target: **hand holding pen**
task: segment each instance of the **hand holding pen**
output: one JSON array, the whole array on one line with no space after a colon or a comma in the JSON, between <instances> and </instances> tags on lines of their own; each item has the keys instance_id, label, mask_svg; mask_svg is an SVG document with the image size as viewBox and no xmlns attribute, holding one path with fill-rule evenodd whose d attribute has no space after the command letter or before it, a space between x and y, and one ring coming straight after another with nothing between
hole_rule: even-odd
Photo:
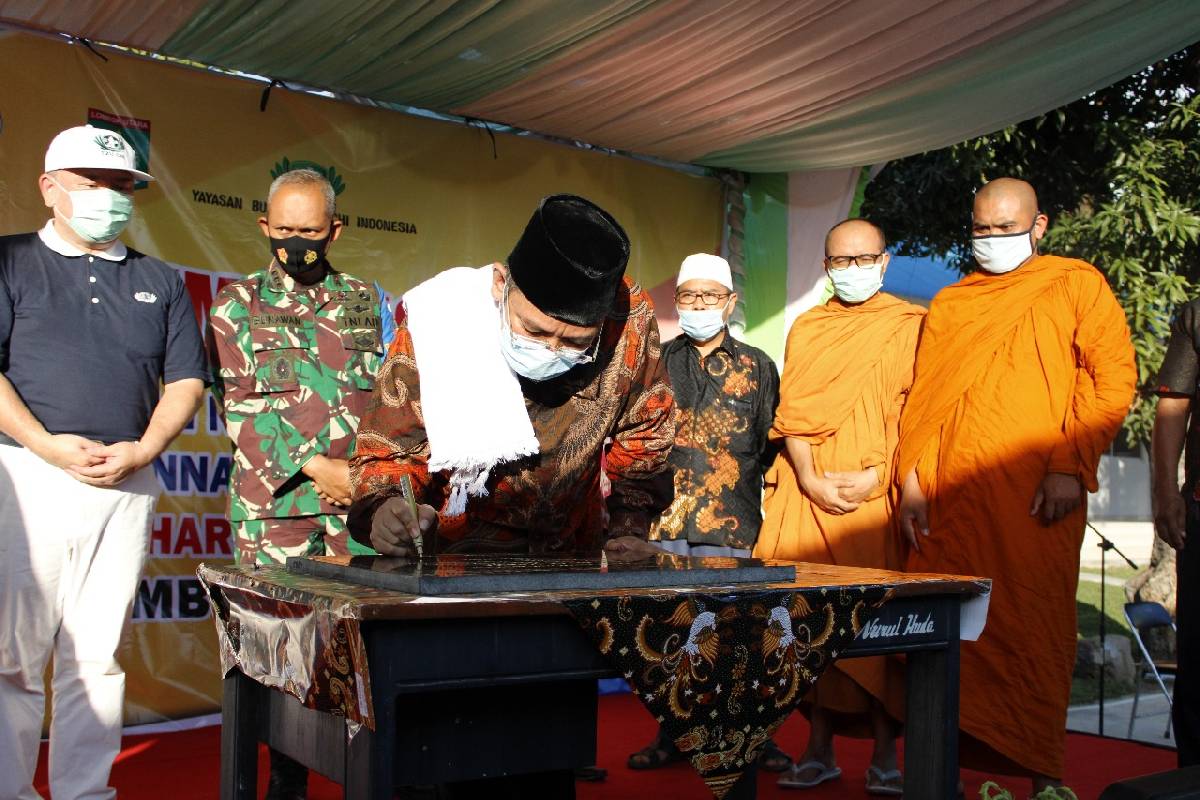
<instances>
[{"instance_id":1,"label":"hand holding pen","mask_svg":"<svg viewBox=\"0 0 1200 800\"><path fill-rule=\"evenodd\" d=\"M408 481L408 496L395 496L387 498L373 514L370 537L371 546L382 555L407 557L423 555L424 543L428 536L436 533L438 522L437 511L432 506L416 503L409 477L405 475L401 482L401 491L405 491L404 483Z\"/></svg>"}]
</instances>

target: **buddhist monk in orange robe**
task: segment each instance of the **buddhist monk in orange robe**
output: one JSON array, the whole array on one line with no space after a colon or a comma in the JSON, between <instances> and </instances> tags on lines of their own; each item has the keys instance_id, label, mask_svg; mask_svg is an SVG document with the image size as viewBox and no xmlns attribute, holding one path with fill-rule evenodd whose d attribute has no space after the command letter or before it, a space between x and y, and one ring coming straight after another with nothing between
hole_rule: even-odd
<instances>
[{"instance_id":1,"label":"buddhist monk in orange robe","mask_svg":"<svg viewBox=\"0 0 1200 800\"><path fill-rule=\"evenodd\" d=\"M825 265L836 295L827 303L809 310L795 321L788 338L779 404L770 437L785 444L766 478L765 517L754 552L759 557L898 570L902 568L900 541L894 526L893 464L902 405L911 385L923 309L879 291L889 258L883 233L868 221L853 219L837 224L827 236ZM874 738L876 745L866 783L878 793L900 794L903 780L896 764L894 718L902 713L904 680L899 662L881 657L838 661L819 679L803 710L812 723L809 745L780 784L803 789L840 776L833 750L834 733Z\"/></svg>"},{"instance_id":2,"label":"buddhist monk in orange robe","mask_svg":"<svg viewBox=\"0 0 1200 800\"><path fill-rule=\"evenodd\" d=\"M918 352L914 384L901 419L897 474L904 486L897 519L911 547L906 566L912 571L978 575L994 579L986 628L978 642L964 642L961 652L961 764L979 769L1032 777L1034 794L1060 783L1064 768L1065 722L1077 637L1075 601L1086 509L1084 490L1097 491L1097 463L1121 426L1135 392L1136 370L1126 319L1103 275L1083 261L1038 254L1037 246L1048 225L1029 183L1001 177L977 192L973 212L973 251L980 270L941 291L932 301Z\"/></svg>"}]
</instances>

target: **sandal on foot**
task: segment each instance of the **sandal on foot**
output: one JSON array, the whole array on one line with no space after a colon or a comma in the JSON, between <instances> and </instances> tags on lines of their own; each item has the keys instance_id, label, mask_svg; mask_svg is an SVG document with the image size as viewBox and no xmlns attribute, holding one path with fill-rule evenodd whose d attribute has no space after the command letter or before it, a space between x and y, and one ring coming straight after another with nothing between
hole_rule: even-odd
<instances>
[{"instance_id":1,"label":"sandal on foot","mask_svg":"<svg viewBox=\"0 0 1200 800\"><path fill-rule=\"evenodd\" d=\"M685 758L671 742L664 742L656 740L649 745L629 756L627 763L628 768L634 770L646 770L657 769L676 762L681 761Z\"/></svg>"},{"instance_id":2,"label":"sandal on foot","mask_svg":"<svg viewBox=\"0 0 1200 800\"><path fill-rule=\"evenodd\" d=\"M903 796L903 778L900 769L883 770L874 765L869 765L865 774L866 792L873 795L898 796Z\"/></svg>"},{"instance_id":3,"label":"sandal on foot","mask_svg":"<svg viewBox=\"0 0 1200 800\"><path fill-rule=\"evenodd\" d=\"M764 745L758 759L759 768L767 772L780 773L788 769L793 763L791 757L778 746L773 739L768 739Z\"/></svg>"},{"instance_id":4,"label":"sandal on foot","mask_svg":"<svg viewBox=\"0 0 1200 800\"><path fill-rule=\"evenodd\" d=\"M800 764L793 764L779 779L777 783L780 787L789 788L812 788L824 782L841 777L841 769L835 766L831 767L817 760L810 760ZM809 779L802 778L801 773L810 770L818 770L817 775Z\"/></svg>"}]
</instances>

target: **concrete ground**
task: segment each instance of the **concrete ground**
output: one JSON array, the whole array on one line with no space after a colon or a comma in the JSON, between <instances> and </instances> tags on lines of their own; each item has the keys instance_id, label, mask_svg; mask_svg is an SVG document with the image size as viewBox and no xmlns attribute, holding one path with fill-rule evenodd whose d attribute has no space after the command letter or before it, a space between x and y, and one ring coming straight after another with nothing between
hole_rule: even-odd
<instances>
[{"instance_id":1,"label":"concrete ground","mask_svg":"<svg viewBox=\"0 0 1200 800\"><path fill-rule=\"evenodd\" d=\"M1140 569L1149 564L1153 544L1154 532L1152 523L1148 521L1095 521L1091 523L1122 552L1136 563ZM1085 530L1085 537L1081 550L1081 565L1093 569L1098 569L1101 562L1100 538L1089 528ZM1127 566L1126 562L1110 550L1107 555L1106 567Z\"/></svg>"},{"instance_id":2,"label":"concrete ground","mask_svg":"<svg viewBox=\"0 0 1200 800\"><path fill-rule=\"evenodd\" d=\"M1117 738L1128 738L1162 746L1176 746L1173 734L1164 737L1169 717L1169 703L1156 684L1152 681L1143 684L1139 700L1132 736L1128 735L1133 702L1132 696L1115 699L1106 699L1104 710L1104 736ZM1099 733L1099 704L1092 704L1069 708L1067 726L1069 731L1092 733ZM1167 687L1169 692L1171 688L1169 681Z\"/></svg>"},{"instance_id":3,"label":"concrete ground","mask_svg":"<svg viewBox=\"0 0 1200 800\"><path fill-rule=\"evenodd\" d=\"M1174 737L1168 730L1169 702L1155 682L1149 681L1142 685L1132 736L1128 735L1133 702L1133 695L1106 700L1104 707L1104 736L1127 738L1154 744L1175 747ZM1141 568L1149 564L1154 534L1152 522L1147 521L1097 521L1092 524ZM1100 708L1098 703L1069 708L1067 730L1090 733L1099 733ZM1098 581L1100 577L1093 572L1099 569L1101 560L1100 538L1088 528L1081 551L1081 566L1092 573L1082 575L1081 579ZM1127 563L1110 550L1107 555L1107 568L1128 567ZM1112 585L1123 586L1126 579L1108 576L1106 582ZM1172 688L1168 680L1168 692Z\"/></svg>"}]
</instances>

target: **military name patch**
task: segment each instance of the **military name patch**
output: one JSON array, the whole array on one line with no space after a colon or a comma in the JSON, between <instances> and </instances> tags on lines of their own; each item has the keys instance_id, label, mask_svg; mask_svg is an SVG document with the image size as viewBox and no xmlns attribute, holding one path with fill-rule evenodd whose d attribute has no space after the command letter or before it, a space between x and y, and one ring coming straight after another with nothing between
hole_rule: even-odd
<instances>
[{"instance_id":1,"label":"military name patch","mask_svg":"<svg viewBox=\"0 0 1200 800\"><path fill-rule=\"evenodd\" d=\"M348 315L342 316L341 325L342 329L357 328L372 328L378 330L381 326L381 321L378 315L365 314L359 315Z\"/></svg>"},{"instance_id":2,"label":"military name patch","mask_svg":"<svg viewBox=\"0 0 1200 800\"><path fill-rule=\"evenodd\" d=\"M302 324L299 315L263 313L250 315L250 326L255 327L298 326Z\"/></svg>"}]
</instances>

